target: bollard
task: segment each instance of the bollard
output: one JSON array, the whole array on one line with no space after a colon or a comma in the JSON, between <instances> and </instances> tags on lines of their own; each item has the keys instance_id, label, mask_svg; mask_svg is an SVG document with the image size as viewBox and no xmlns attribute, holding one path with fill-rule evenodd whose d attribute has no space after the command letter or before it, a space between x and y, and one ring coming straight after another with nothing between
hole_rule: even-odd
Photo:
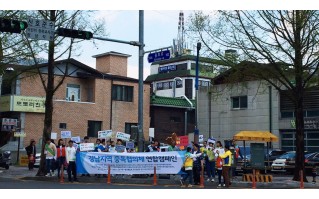
<instances>
[{"instance_id":1,"label":"bollard","mask_svg":"<svg viewBox=\"0 0 319 199\"><path fill-rule=\"evenodd\" d=\"M107 184L111 184L111 176L110 169L110 165L108 165L108 171Z\"/></svg>"},{"instance_id":2,"label":"bollard","mask_svg":"<svg viewBox=\"0 0 319 199\"><path fill-rule=\"evenodd\" d=\"M200 179L200 183L199 187L202 188L204 188L204 167L202 167L201 172Z\"/></svg>"},{"instance_id":3,"label":"bollard","mask_svg":"<svg viewBox=\"0 0 319 199\"><path fill-rule=\"evenodd\" d=\"M60 183L64 183L64 165L62 164L61 168L60 179Z\"/></svg>"},{"instance_id":4,"label":"bollard","mask_svg":"<svg viewBox=\"0 0 319 199\"><path fill-rule=\"evenodd\" d=\"M252 188L255 189L256 187L256 178L255 180L256 176L255 173L255 169L253 169L253 175L252 184Z\"/></svg>"},{"instance_id":5,"label":"bollard","mask_svg":"<svg viewBox=\"0 0 319 199\"><path fill-rule=\"evenodd\" d=\"M154 172L153 181L153 185L156 186L157 185L157 181L156 170L156 166L154 166Z\"/></svg>"},{"instance_id":6,"label":"bollard","mask_svg":"<svg viewBox=\"0 0 319 199\"><path fill-rule=\"evenodd\" d=\"M303 170L300 170L300 189L304 189L304 185L303 176Z\"/></svg>"}]
</instances>

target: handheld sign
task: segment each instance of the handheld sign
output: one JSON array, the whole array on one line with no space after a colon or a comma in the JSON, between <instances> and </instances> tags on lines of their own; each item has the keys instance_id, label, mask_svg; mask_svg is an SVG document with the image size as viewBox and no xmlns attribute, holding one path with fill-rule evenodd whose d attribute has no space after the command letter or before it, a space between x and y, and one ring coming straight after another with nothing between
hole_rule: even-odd
<instances>
[{"instance_id":1,"label":"handheld sign","mask_svg":"<svg viewBox=\"0 0 319 199\"><path fill-rule=\"evenodd\" d=\"M132 135L120 132L117 132L116 137L116 139L120 139L125 141L129 141L130 140L130 136Z\"/></svg>"},{"instance_id":2,"label":"handheld sign","mask_svg":"<svg viewBox=\"0 0 319 199\"><path fill-rule=\"evenodd\" d=\"M134 142L126 142L126 148L130 149L134 149Z\"/></svg>"},{"instance_id":3,"label":"handheld sign","mask_svg":"<svg viewBox=\"0 0 319 199\"><path fill-rule=\"evenodd\" d=\"M80 143L81 141L80 136L75 136L77 137L71 137L71 140L75 142L76 143Z\"/></svg>"},{"instance_id":4,"label":"handheld sign","mask_svg":"<svg viewBox=\"0 0 319 199\"><path fill-rule=\"evenodd\" d=\"M57 133L53 132L51 132L51 139L57 139Z\"/></svg>"},{"instance_id":5,"label":"handheld sign","mask_svg":"<svg viewBox=\"0 0 319 199\"><path fill-rule=\"evenodd\" d=\"M71 138L71 131L61 131L61 138L63 139L67 138Z\"/></svg>"},{"instance_id":6,"label":"handheld sign","mask_svg":"<svg viewBox=\"0 0 319 199\"><path fill-rule=\"evenodd\" d=\"M107 130L103 131L98 131L98 138L111 138L112 136L112 130Z\"/></svg>"},{"instance_id":7,"label":"handheld sign","mask_svg":"<svg viewBox=\"0 0 319 199\"><path fill-rule=\"evenodd\" d=\"M26 133L24 132L14 132L14 137L26 137Z\"/></svg>"},{"instance_id":8,"label":"handheld sign","mask_svg":"<svg viewBox=\"0 0 319 199\"><path fill-rule=\"evenodd\" d=\"M94 151L94 143L81 143L80 146L80 151Z\"/></svg>"}]
</instances>

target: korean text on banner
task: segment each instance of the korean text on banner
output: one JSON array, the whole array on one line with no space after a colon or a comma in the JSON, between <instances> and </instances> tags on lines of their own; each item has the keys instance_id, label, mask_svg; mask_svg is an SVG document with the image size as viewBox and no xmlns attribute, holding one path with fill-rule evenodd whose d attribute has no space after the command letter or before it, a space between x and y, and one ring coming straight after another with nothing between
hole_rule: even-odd
<instances>
[{"instance_id":1,"label":"korean text on banner","mask_svg":"<svg viewBox=\"0 0 319 199\"><path fill-rule=\"evenodd\" d=\"M112 130L107 130L103 131L98 131L98 138L111 138L112 136Z\"/></svg>"},{"instance_id":2,"label":"korean text on banner","mask_svg":"<svg viewBox=\"0 0 319 199\"><path fill-rule=\"evenodd\" d=\"M116 139L120 139L125 141L129 141L130 140L130 136L132 135L120 132L117 132L116 137Z\"/></svg>"},{"instance_id":3,"label":"korean text on banner","mask_svg":"<svg viewBox=\"0 0 319 199\"><path fill-rule=\"evenodd\" d=\"M94 149L94 143L81 143L80 146L80 151L93 151Z\"/></svg>"},{"instance_id":4,"label":"korean text on banner","mask_svg":"<svg viewBox=\"0 0 319 199\"><path fill-rule=\"evenodd\" d=\"M61 138L63 139L67 138L71 138L72 136L71 135L71 131L61 131Z\"/></svg>"},{"instance_id":5,"label":"korean text on banner","mask_svg":"<svg viewBox=\"0 0 319 199\"><path fill-rule=\"evenodd\" d=\"M108 173L108 165L111 169L111 174L154 174L154 166L156 166L156 170L157 174L181 174L181 167L184 161L184 157L185 151L173 151L171 152L163 152L159 153L157 152L125 153L114 153L92 152L81 152L77 154L76 162L77 168L77 172L84 174L86 173L93 174L103 174Z\"/></svg>"}]
</instances>

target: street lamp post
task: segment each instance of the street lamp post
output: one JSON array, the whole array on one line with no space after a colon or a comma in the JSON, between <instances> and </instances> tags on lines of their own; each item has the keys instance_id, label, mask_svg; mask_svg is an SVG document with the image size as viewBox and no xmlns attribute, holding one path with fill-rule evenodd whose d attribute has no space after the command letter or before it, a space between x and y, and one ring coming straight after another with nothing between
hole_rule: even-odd
<instances>
[{"instance_id":1,"label":"street lamp post","mask_svg":"<svg viewBox=\"0 0 319 199\"><path fill-rule=\"evenodd\" d=\"M194 142L197 143L199 142L199 137L198 120L198 85L199 87L198 83L199 69L199 52L201 48L201 43L199 42L197 43L197 47L196 64L196 76L195 85L196 93L195 91L196 107L195 116L196 120L194 133Z\"/></svg>"},{"instance_id":2,"label":"street lamp post","mask_svg":"<svg viewBox=\"0 0 319 199\"><path fill-rule=\"evenodd\" d=\"M143 86L143 79L144 55L144 12L145 11L141 10L139 12L139 44L140 42L139 49L139 73L138 92L138 150L139 152L143 152L143 143L144 139L143 128L143 96L144 91Z\"/></svg>"}]
</instances>

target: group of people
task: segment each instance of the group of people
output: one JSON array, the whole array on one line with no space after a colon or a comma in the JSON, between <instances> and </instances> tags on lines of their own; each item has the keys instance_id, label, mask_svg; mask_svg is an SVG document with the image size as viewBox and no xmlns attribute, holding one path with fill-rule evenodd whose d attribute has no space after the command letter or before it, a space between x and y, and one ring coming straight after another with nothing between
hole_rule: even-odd
<instances>
[{"instance_id":1,"label":"group of people","mask_svg":"<svg viewBox=\"0 0 319 199\"><path fill-rule=\"evenodd\" d=\"M186 187L186 181L188 178L188 183L187 187L191 187L194 185L200 185L200 173L203 168L205 163L207 175L207 181L214 182L215 178L216 169L217 169L218 181L218 187L224 186L228 188L231 184L230 180L229 173L231 166L232 158L232 154L228 145L223 148L223 147L220 141L217 141L215 146L213 142L208 142L210 143L204 142L203 147L196 143L192 143L192 147L187 147L185 155L185 160L182 169L185 174L183 173L180 181L182 187ZM221 178L223 175L223 184Z\"/></svg>"}]
</instances>

